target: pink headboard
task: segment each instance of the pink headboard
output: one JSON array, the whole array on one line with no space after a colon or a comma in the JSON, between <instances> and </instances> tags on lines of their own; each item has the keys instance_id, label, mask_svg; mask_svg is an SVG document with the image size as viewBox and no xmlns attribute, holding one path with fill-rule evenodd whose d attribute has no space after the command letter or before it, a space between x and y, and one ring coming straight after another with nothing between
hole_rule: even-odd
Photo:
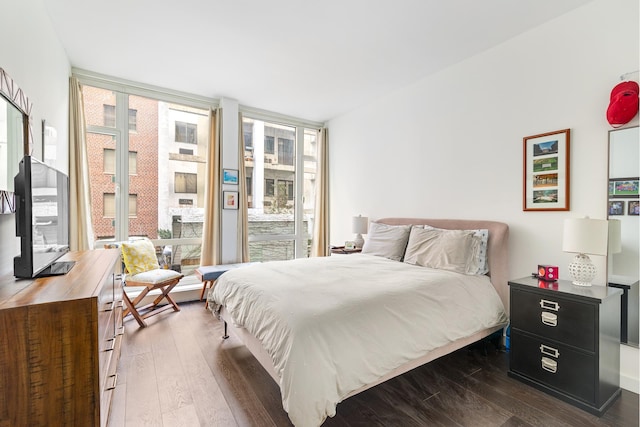
<instances>
[{"instance_id":1,"label":"pink headboard","mask_svg":"<svg viewBox=\"0 0 640 427\"><path fill-rule=\"evenodd\" d=\"M509 228L507 224L493 221L475 220L437 219L411 218L382 218L374 221L377 222L392 225L429 225L433 227L445 229L489 229L488 250L487 256L489 267L489 275L492 283L503 303L506 312L509 313L508 264L508 244Z\"/></svg>"}]
</instances>

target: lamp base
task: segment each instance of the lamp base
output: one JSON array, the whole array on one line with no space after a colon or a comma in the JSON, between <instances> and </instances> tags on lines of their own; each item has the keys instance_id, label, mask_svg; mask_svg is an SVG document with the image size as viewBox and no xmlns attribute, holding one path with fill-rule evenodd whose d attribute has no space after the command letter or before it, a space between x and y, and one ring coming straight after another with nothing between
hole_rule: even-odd
<instances>
[{"instance_id":1,"label":"lamp base","mask_svg":"<svg viewBox=\"0 0 640 427\"><path fill-rule=\"evenodd\" d=\"M569 274L573 280L573 285L587 287L592 286L592 282L596 275L597 269L588 256L584 254L577 254L574 258L572 263L568 265Z\"/></svg>"},{"instance_id":2,"label":"lamp base","mask_svg":"<svg viewBox=\"0 0 640 427\"><path fill-rule=\"evenodd\" d=\"M356 248L360 249L362 248L364 244L364 240L361 234L359 232L354 240L354 243Z\"/></svg>"}]
</instances>

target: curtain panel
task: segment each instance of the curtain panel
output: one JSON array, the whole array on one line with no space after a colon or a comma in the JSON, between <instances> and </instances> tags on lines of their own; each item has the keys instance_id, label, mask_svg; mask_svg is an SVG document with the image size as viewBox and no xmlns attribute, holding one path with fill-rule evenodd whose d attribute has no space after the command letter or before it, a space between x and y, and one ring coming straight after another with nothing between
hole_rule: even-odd
<instances>
[{"instance_id":1,"label":"curtain panel","mask_svg":"<svg viewBox=\"0 0 640 427\"><path fill-rule=\"evenodd\" d=\"M70 187L70 216L71 220L70 235L70 249L75 251L93 249L94 239L90 203L90 187L89 172L83 97L81 85L76 77L71 77L69 85L69 165Z\"/></svg>"},{"instance_id":2,"label":"curtain panel","mask_svg":"<svg viewBox=\"0 0 640 427\"><path fill-rule=\"evenodd\" d=\"M311 256L325 256L329 254L329 200L328 191L329 187L328 150L328 128L323 128L319 130L318 141L318 151L317 156L318 160L315 195L315 209L313 235L313 239L311 251Z\"/></svg>"},{"instance_id":3,"label":"curtain panel","mask_svg":"<svg viewBox=\"0 0 640 427\"><path fill-rule=\"evenodd\" d=\"M205 182L204 220L203 227L201 256L200 265L219 265L221 262L221 191L222 187L221 178L222 165L221 146L221 123L222 109L217 109L210 109L209 120L210 124L209 135L209 148L207 152L207 164Z\"/></svg>"}]
</instances>

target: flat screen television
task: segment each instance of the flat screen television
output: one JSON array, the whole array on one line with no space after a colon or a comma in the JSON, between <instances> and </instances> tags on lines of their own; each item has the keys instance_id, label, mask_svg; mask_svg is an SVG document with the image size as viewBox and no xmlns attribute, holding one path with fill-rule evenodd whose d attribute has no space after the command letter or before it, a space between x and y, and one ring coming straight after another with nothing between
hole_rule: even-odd
<instances>
[{"instance_id":1,"label":"flat screen television","mask_svg":"<svg viewBox=\"0 0 640 427\"><path fill-rule=\"evenodd\" d=\"M21 240L21 252L19 256L14 257L14 276L21 278L31 278L65 274L74 266L72 261L56 261L69 251L69 179L67 175L29 156L25 156L19 163L18 174L14 177L16 212L16 234Z\"/></svg>"}]
</instances>

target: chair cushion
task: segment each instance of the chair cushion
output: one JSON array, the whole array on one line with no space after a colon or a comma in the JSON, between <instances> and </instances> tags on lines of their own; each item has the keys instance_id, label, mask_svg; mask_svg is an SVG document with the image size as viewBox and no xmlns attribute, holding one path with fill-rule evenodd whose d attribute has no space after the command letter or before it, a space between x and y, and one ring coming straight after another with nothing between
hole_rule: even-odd
<instances>
[{"instance_id":1,"label":"chair cushion","mask_svg":"<svg viewBox=\"0 0 640 427\"><path fill-rule=\"evenodd\" d=\"M127 275L125 281L125 282L134 282L150 284L156 284L164 282L170 280L183 277L182 274L173 270L167 269L162 269L158 268L153 270L143 272L133 275Z\"/></svg>"},{"instance_id":2,"label":"chair cushion","mask_svg":"<svg viewBox=\"0 0 640 427\"><path fill-rule=\"evenodd\" d=\"M145 239L128 242L123 242L121 247L122 249L123 260L125 264L126 269L130 275L136 275L142 272L157 269L159 269L159 265L156 254L155 248L153 244L150 240Z\"/></svg>"}]
</instances>

